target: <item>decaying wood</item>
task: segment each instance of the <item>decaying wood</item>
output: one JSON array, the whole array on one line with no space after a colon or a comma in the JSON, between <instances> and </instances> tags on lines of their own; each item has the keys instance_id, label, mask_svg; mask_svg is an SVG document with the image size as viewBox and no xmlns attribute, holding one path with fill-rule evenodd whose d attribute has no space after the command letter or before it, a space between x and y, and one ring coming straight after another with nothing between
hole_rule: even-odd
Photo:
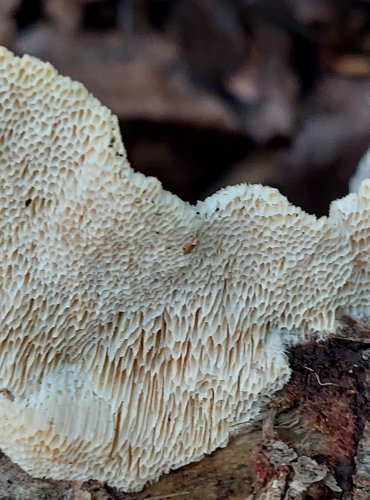
<instances>
[{"instance_id":1,"label":"decaying wood","mask_svg":"<svg viewBox=\"0 0 370 500\"><path fill-rule=\"evenodd\" d=\"M144 119L162 122L177 122L195 126L210 126L224 130L240 131L242 127L222 100L200 88L195 87L181 67L175 66L179 53L179 47L172 41L159 36L154 33L144 34L131 34L117 33L101 34L98 38L94 35L76 35L72 33L68 38L64 32L54 30L51 26L42 24L19 40L15 47L18 51L41 57L49 61L63 74L67 74L72 78L85 84L90 91L116 114L126 120L135 119Z\"/></svg>"}]
</instances>

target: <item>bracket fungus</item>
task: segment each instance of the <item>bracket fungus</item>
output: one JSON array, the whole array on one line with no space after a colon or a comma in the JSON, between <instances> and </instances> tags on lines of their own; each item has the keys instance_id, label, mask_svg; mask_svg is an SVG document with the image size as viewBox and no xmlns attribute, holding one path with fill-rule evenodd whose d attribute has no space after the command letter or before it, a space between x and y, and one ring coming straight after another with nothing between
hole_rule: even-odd
<instances>
[{"instance_id":1,"label":"bracket fungus","mask_svg":"<svg viewBox=\"0 0 370 500\"><path fill-rule=\"evenodd\" d=\"M286 345L335 331L337 314L342 310L366 316L370 309L370 181L363 181L359 191L333 203L328 217L316 218L289 203L277 190L259 185L240 185L224 189L194 207L163 190L158 180L133 172L127 161L116 118L80 84L59 75L52 66L25 55L21 59L2 47L0 51L0 243L1 247L0 356L0 448L33 476L80 480L94 478L127 491L140 490L147 482L157 480L161 474L200 458L228 442L230 434L259 413L261 406L289 380L290 370L285 355Z\"/></svg>"}]
</instances>

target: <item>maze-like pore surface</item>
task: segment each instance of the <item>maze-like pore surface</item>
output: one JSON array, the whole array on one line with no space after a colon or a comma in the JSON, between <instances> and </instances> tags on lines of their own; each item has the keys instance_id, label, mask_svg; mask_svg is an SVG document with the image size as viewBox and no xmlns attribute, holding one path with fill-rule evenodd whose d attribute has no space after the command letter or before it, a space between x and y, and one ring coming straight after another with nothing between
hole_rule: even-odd
<instances>
[{"instance_id":1,"label":"maze-like pore surface","mask_svg":"<svg viewBox=\"0 0 370 500\"><path fill-rule=\"evenodd\" d=\"M290 372L285 356L286 344L334 331L336 314L346 308L366 314L369 310L370 183L364 182L359 193L334 203L330 217L318 219L293 206L273 188L241 185L225 189L193 207L163 190L158 180L135 173L127 162L116 118L79 84L59 75L51 66L29 57L19 58L1 48L0 61L0 448L34 476L81 480L92 478L126 490L137 490L169 470L198 459L227 442L231 432L256 416L264 403L287 382Z\"/></svg>"}]
</instances>

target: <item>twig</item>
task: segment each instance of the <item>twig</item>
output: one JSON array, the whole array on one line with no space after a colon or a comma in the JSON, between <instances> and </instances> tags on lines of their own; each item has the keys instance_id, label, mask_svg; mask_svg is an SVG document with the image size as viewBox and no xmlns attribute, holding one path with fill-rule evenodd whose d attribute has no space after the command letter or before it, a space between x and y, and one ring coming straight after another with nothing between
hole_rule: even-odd
<instances>
[{"instance_id":1,"label":"twig","mask_svg":"<svg viewBox=\"0 0 370 500\"><path fill-rule=\"evenodd\" d=\"M317 373L311 368L306 366L304 366L304 368L312 372L315 376L319 385L322 386L333 386L340 387L340 385L335 383L327 382L323 383L321 382L319 377Z\"/></svg>"}]
</instances>

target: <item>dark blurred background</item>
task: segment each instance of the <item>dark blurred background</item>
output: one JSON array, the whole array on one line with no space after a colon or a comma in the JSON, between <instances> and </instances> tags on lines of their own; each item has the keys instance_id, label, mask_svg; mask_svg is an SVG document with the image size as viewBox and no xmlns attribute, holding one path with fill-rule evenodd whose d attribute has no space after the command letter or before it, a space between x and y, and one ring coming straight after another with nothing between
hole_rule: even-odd
<instances>
[{"instance_id":1,"label":"dark blurred background","mask_svg":"<svg viewBox=\"0 0 370 500\"><path fill-rule=\"evenodd\" d=\"M330 201L347 193L347 181L370 142L370 0L0 0L0 43L20 54L29 53L51 62L60 72L80 81L119 117L124 140L132 164L136 169L158 177L167 189L192 202L203 198L222 186L244 181L264 183L278 187L289 199L311 213L325 214Z\"/></svg>"}]
</instances>

